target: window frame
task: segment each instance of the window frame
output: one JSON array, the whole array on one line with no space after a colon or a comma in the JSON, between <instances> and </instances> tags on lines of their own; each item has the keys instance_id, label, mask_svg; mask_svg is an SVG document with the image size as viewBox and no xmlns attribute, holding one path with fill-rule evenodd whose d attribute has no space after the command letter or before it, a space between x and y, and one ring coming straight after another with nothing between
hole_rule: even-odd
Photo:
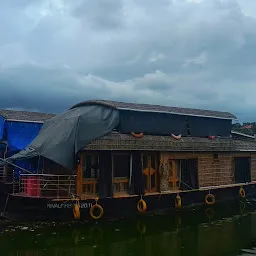
<instances>
[{"instance_id":1,"label":"window frame","mask_svg":"<svg viewBox=\"0 0 256 256\"><path fill-rule=\"evenodd\" d=\"M133 171L132 168L133 162L132 155L133 154L129 151L125 152L112 152L111 154L112 172L112 184L113 194L114 196L123 195L128 195L129 193L129 187L131 180L131 176L132 176L131 172ZM115 177L114 174L114 167L115 169L114 158L116 156L120 156L120 155L124 156L129 156L130 160L129 165L129 173L128 177ZM120 187L125 184L127 185L127 189L121 190L120 188L120 191L113 191L115 190L114 187L117 186L117 188L119 183L119 187Z\"/></svg>"},{"instance_id":2,"label":"window frame","mask_svg":"<svg viewBox=\"0 0 256 256\"><path fill-rule=\"evenodd\" d=\"M97 188L99 181L98 177L94 178L85 178L83 177L85 165L85 158L88 156L96 156L98 159L98 165L100 160L99 157L99 152L84 152L81 154L80 161L80 170L81 168L80 175L80 184L77 185L80 186L79 190L81 195L88 196L96 196L100 193L99 192ZM91 193L86 192L86 190L84 190L84 186L86 185L90 187L93 192ZM100 168L98 168L97 171L100 172Z\"/></svg>"},{"instance_id":3,"label":"window frame","mask_svg":"<svg viewBox=\"0 0 256 256\"><path fill-rule=\"evenodd\" d=\"M144 186L144 189L145 193L150 194L159 192L159 162L160 164L159 152L153 151L151 152L147 151L143 151L145 152L141 152L142 172L142 174L146 176L146 189ZM151 176L155 175L154 181L156 186L152 187ZM144 161L144 157L146 157L147 164L145 165ZM152 168L152 163L154 163L153 167ZM152 160L153 157L153 162Z\"/></svg>"},{"instance_id":4,"label":"window frame","mask_svg":"<svg viewBox=\"0 0 256 256\"><path fill-rule=\"evenodd\" d=\"M231 166L232 170L233 180L234 184L242 184L251 183L252 181L252 160L251 156L233 156L232 159L232 168ZM241 182L237 181L236 178L237 174L236 176L236 164L235 160L237 159L241 159L242 158L247 158L249 161L249 173L248 173L250 178L249 181L244 181L244 180Z\"/></svg>"}]
</instances>

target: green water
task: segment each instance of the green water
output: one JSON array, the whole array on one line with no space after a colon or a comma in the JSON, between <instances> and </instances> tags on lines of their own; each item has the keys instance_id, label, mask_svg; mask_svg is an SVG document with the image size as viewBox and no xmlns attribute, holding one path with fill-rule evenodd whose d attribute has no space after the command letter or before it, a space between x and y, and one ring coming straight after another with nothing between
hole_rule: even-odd
<instances>
[{"instance_id":1,"label":"green water","mask_svg":"<svg viewBox=\"0 0 256 256\"><path fill-rule=\"evenodd\" d=\"M105 256L140 255L151 256L155 255L162 256L182 256L186 255L193 256L249 255L256 255L256 236L256 212L248 212L244 214L235 214L223 217L197 217L196 213L184 215L176 215L166 214L155 216L146 216L139 219L129 219L106 221L94 224L85 222L55 223L18 224L2 222L1 227L0 241L1 255L8 256L39 256L43 255L52 256L76 255L91 256Z\"/></svg>"}]
</instances>

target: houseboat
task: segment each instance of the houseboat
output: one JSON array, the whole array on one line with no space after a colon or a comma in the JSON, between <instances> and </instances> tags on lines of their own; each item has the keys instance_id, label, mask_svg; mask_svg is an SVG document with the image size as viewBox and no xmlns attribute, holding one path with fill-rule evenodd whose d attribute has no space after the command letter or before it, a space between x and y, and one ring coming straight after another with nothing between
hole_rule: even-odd
<instances>
[{"instance_id":1,"label":"houseboat","mask_svg":"<svg viewBox=\"0 0 256 256\"><path fill-rule=\"evenodd\" d=\"M34 112L15 110L0 109L0 158L4 159L9 157L26 148L33 140L38 134L45 120L49 119L54 116L53 114ZM0 211L3 210L4 205L6 198L6 192L12 191L13 173L12 168L7 168L7 166L0 166ZM23 168L29 169L31 165L26 161L16 163L19 167L14 167L18 173L20 167L25 167Z\"/></svg>"},{"instance_id":2,"label":"houseboat","mask_svg":"<svg viewBox=\"0 0 256 256\"><path fill-rule=\"evenodd\" d=\"M237 118L231 113L206 110L182 108L145 104L140 104L99 100L89 100L73 106L69 110L46 121L35 139L23 150L12 156L1 161L1 165L8 165L10 169L17 166L17 162L28 161L33 165L37 164L39 160L43 163L35 172L21 167L18 173L14 173L12 192L7 195L2 215L17 218L23 217L31 219L88 219L97 220L106 218L125 217L133 215L169 210L181 211L191 207L206 207L211 210L215 205L223 203L244 201L255 196L256 190L256 142L254 137L245 139L241 136L232 136L232 121Z\"/></svg>"}]
</instances>

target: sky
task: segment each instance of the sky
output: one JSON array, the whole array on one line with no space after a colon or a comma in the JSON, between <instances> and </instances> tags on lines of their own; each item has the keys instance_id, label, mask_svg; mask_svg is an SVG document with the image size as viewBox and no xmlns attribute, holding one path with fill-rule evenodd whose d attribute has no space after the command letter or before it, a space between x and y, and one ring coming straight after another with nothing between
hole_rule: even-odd
<instances>
[{"instance_id":1,"label":"sky","mask_svg":"<svg viewBox=\"0 0 256 256\"><path fill-rule=\"evenodd\" d=\"M90 99L102 99L217 110L230 112L236 115L240 121L256 121L256 0L92 0L0 0L0 108L18 109L54 113L61 113L78 102Z\"/></svg>"}]
</instances>

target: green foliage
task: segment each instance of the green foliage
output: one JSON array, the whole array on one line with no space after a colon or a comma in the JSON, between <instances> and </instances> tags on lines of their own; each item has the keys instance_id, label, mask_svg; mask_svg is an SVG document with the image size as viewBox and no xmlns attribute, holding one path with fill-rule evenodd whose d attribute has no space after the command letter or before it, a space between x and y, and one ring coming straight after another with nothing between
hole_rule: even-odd
<instances>
[{"instance_id":1,"label":"green foliage","mask_svg":"<svg viewBox=\"0 0 256 256\"><path fill-rule=\"evenodd\" d=\"M256 122L248 123L250 122L244 122L243 124L237 123L233 124L232 126L232 130L242 133L250 135L252 135L256 134Z\"/></svg>"}]
</instances>

